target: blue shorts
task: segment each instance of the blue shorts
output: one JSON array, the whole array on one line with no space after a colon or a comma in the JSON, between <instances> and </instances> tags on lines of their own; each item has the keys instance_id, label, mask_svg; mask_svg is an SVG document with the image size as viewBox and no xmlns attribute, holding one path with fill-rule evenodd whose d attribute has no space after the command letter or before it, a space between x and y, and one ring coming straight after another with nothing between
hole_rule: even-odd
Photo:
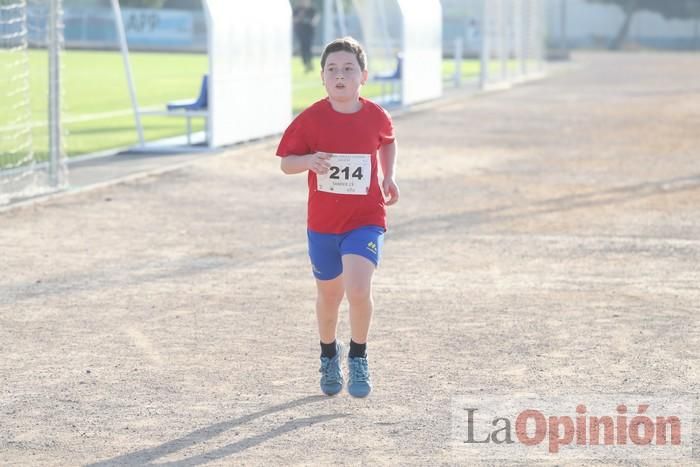
<instances>
[{"instance_id":1,"label":"blue shorts","mask_svg":"<svg viewBox=\"0 0 700 467\"><path fill-rule=\"evenodd\" d=\"M342 256L346 254L355 254L366 258L373 262L378 267L385 231L382 227L370 225L361 227L341 234L325 234L307 230L309 254L312 266L312 270L315 277L320 280L330 280L339 276L343 271Z\"/></svg>"}]
</instances>

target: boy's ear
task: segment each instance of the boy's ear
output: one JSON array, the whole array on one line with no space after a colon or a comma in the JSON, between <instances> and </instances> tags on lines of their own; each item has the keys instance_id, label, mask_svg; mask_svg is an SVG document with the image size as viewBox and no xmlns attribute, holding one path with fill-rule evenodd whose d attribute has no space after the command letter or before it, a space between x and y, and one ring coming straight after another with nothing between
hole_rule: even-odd
<instances>
[{"instance_id":1,"label":"boy's ear","mask_svg":"<svg viewBox=\"0 0 700 467\"><path fill-rule=\"evenodd\" d=\"M364 85L368 79L368 70L363 70L362 73L362 77L361 84Z\"/></svg>"}]
</instances>

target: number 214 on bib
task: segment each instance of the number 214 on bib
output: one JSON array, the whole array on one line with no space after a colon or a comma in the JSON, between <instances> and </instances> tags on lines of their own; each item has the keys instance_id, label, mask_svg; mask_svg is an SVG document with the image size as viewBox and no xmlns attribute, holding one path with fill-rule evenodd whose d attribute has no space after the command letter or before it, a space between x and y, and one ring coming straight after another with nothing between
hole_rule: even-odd
<instances>
[{"instance_id":1,"label":"number 214 on bib","mask_svg":"<svg viewBox=\"0 0 700 467\"><path fill-rule=\"evenodd\" d=\"M371 160L369 154L332 154L329 160L331 166L328 173L321 175L317 175L317 189L321 191L339 194L354 195L365 195L369 192L369 188L371 179Z\"/></svg>"}]
</instances>

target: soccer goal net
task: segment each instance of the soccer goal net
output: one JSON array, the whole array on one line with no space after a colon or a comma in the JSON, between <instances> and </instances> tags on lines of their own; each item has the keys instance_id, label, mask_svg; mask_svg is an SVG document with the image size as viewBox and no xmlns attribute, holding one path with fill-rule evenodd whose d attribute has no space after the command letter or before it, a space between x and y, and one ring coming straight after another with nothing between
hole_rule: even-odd
<instances>
[{"instance_id":1,"label":"soccer goal net","mask_svg":"<svg viewBox=\"0 0 700 467\"><path fill-rule=\"evenodd\" d=\"M62 0L0 0L0 76L4 78L0 82L0 136L0 206L15 199L29 197L59 189L67 183L67 175L61 118L61 87L60 83L62 39Z\"/></svg>"},{"instance_id":2,"label":"soccer goal net","mask_svg":"<svg viewBox=\"0 0 700 467\"><path fill-rule=\"evenodd\" d=\"M369 68L374 74L390 74L397 66L397 57L402 48L401 37L401 13L397 2L380 0L353 0L352 4L361 24L362 30L362 35L361 39L368 56Z\"/></svg>"}]
</instances>

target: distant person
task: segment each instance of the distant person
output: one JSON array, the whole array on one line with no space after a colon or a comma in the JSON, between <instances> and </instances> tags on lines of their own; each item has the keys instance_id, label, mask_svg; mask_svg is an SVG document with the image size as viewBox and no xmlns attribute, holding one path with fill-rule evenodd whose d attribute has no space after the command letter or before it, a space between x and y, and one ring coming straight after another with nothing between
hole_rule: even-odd
<instances>
[{"instance_id":1,"label":"distant person","mask_svg":"<svg viewBox=\"0 0 700 467\"><path fill-rule=\"evenodd\" d=\"M320 387L325 394L334 395L341 391L344 381L341 369L344 347L336 341L339 307L345 295L349 303L351 338L349 346L347 391L354 397L366 397L372 389L367 358L367 341L373 309L372 278L380 259L386 224L385 205L393 205L399 200L399 190L394 178L397 150L391 117L382 107L360 96L360 90L368 78L366 54L358 42L351 37L335 40L326 46L321 57L321 78L328 96L313 104L296 117L286 130L278 146L277 155L281 157L281 169L285 174L307 173L309 194L308 201L307 231L309 255L317 290L316 313L321 346Z\"/></svg>"},{"instance_id":2,"label":"distant person","mask_svg":"<svg viewBox=\"0 0 700 467\"><path fill-rule=\"evenodd\" d=\"M312 71L312 44L314 36L314 31L317 21L317 14L316 10L312 5L310 0L300 0L297 7L293 11L293 28L299 44L300 51L306 72Z\"/></svg>"},{"instance_id":3,"label":"distant person","mask_svg":"<svg viewBox=\"0 0 700 467\"><path fill-rule=\"evenodd\" d=\"M468 52L472 53L478 53L481 47L480 42L481 40L480 35L480 29L479 24L475 18L469 18L466 28L466 42L465 47Z\"/></svg>"}]
</instances>

